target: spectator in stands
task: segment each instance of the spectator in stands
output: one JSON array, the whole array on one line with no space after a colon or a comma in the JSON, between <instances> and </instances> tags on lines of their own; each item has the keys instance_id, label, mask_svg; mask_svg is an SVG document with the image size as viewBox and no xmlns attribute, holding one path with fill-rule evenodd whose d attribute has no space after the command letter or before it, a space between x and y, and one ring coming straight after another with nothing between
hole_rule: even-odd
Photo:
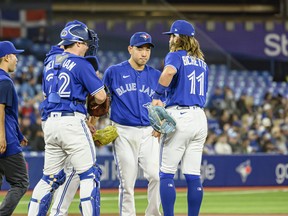
<instances>
[{"instance_id":1,"label":"spectator in stands","mask_svg":"<svg viewBox=\"0 0 288 216\"><path fill-rule=\"evenodd\" d=\"M44 151L45 149L44 134L42 130L41 123L41 117L37 118L36 124L31 125L32 137L32 139L30 145L30 150L33 151Z\"/></svg>"},{"instance_id":2,"label":"spectator in stands","mask_svg":"<svg viewBox=\"0 0 288 216\"><path fill-rule=\"evenodd\" d=\"M284 135L282 134L281 129L279 126L275 126L272 128L271 139L272 141L275 146L279 151L279 153L287 155L288 154L288 150L286 144L286 139Z\"/></svg>"},{"instance_id":3,"label":"spectator in stands","mask_svg":"<svg viewBox=\"0 0 288 216\"><path fill-rule=\"evenodd\" d=\"M248 154L255 153L254 149L253 148L250 144L250 141L248 137L244 137L241 142L241 147L240 145L239 152L237 153L244 154Z\"/></svg>"},{"instance_id":4,"label":"spectator in stands","mask_svg":"<svg viewBox=\"0 0 288 216\"><path fill-rule=\"evenodd\" d=\"M227 135L223 133L223 134L220 135L217 140L214 147L216 154L223 154L228 155L232 154L232 149L230 145L228 144L227 139Z\"/></svg>"},{"instance_id":5,"label":"spectator in stands","mask_svg":"<svg viewBox=\"0 0 288 216\"><path fill-rule=\"evenodd\" d=\"M248 144L252 147L253 151L253 152L257 152L261 151L259 141L259 137L255 130L250 130L248 131L248 135L247 139L248 139L250 143Z\"/></svg>"},{"instance_id":6,"label":"spectator in stands","mask_svg":"<svg viewBox=\"0 0 288 216\"><path fill-rule=\"evenodd\" d=\"M230 87L226 86L225 85L224 91L225 107L225 109L229 110L232 114L233 113L236 111L236 102L233 90Z\"/></svg>"},{"instance_id":7,"label":"spectator in stands","mask_svg":"<svg viewBox=\"0 0 288 216\"><path fill-rule=\"evenodd\" d=\"M220 116L221 111L225 108L225 95L224 95L222 87L218 86L216 86L212 95L211 96L209 101L208 102L206 107L210 109L216 110L216 115L217 117Z\"/></svg>"},{"instance_id":8,"label":"spectator in stands","mask_svg":"<svg viewBox=\"0 0 288 216\"><path fill-rule=\"evenodd\" d=\"M286 142L286 146L288 147L288 121L286 124L284 123L283 122L280 126L281 132L285 138Z\"/></svg>"},{"instance_id":9,"label":"spectator in stands","mask_svg":"<svg viewBox=\"0 0 288 216\"><path fill-rule=\"evenodd\" d=\"M248 113L249 114L253 114L254 110L253 103L254 105L253 97L247 95L246 92L243 92L239 99L240 100L237 100L236 104L237 108L237 112L239 116L241 116Z\"/></svg>"},{"instance_id":10,"label":"spectator in stands","mask_svg":"<svg viewBox=\"0 0 288 216\"><path fill-rule=\"evenodd\" d=\"M217 139L217 136L215 132L211 130L209 130L208 133L207 137L203 150L203 154L209 155L213 155L216 154L214 147L214 145Z\"/></svg>"},{"instance_id":11,"label":"spectator in stands","mask_svg":"<svg viewBox=\"0 0 288 216\"><path fill-rule=\"evenodd\" d=\"M22 81L18 94L25 98L26 97L30 99L32 99L35 95L36 94L35 85L34 71L34 67L33 65L29 65L27 71L23 71L22 74Z\"/></svg>"},{"instance_id":12,"label":"spectator in stands","mask_svg":"<svg viewBox=\"0 0 288 216\"><path fill-rule=\"evenodd\" d=\"M231 113L227 110L223 110L218 114L220 114L219 121L220 127L223 131L224 125L228 123L230 126L231 124Z\"/></svg>"},{"instance_id":13,"label":"spectator in stands","mask_svg":"<svg viewBox=\"0 0 288 216\"><path fill-rule=\"evenodd\" d=\"M31 140L32 136L31 125L31 120L29 116L23 116L22 118L21 125L21 129L23 133L23 134L27 139Z\"/></svg>"},{"instance_id":14,"label":"spectator in stands","mask_svg":"<svg viewBox=\"0 0 288 216\"><path fill-rule=\"evenodd\" d=\"M232 152L237 154L241 152L240 134L239 134L236 132L231 128L230 128L227 133L228 137L227 141L228 143L231 147L232 148Z\"/></svg>"},{"instance_id":15,"label":"spectator in stands","mask_svg":"<svg viewBox=\"0 0 288 216\"><path fill-rule=\"evenodd\" d=\"M219 123L219 120L216 115L217 113L218 112L214 109L205 109L206 117L207 115L208 124L208 128L209 130L218 131L222 130Z\"/></svg>"}]
</instances>

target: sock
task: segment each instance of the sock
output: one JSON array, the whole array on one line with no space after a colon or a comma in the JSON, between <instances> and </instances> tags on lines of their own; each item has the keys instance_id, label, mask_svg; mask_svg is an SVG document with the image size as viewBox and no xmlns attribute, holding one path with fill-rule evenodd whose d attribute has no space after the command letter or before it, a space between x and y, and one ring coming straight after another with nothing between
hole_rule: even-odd
<instances>
[{"instance_id":1,"label":"sock","mask_svg":"<svg viewBox=\"0 0 288 216\"><path fill-rule=\"evenodd\" d=\"M160 172L160 194L162 205L164 216L174 216L174 206L176 198L176 192L173 177L174 179L174 174L169 174Z\"/></svg>"},{"instance_id":2,"label":"sock","mask_svg":"<svg viewBox=\"0 0 288 216\"><path fill-rule=\"evenodd\" d=\"M201 182L200 176L198 175L192 175L184 174L185 176L188 187L188 192L187 196L188 202L188 216L198 216L199 214L200 209L202 201L203 195L203 188Z\"/></svg>"}]
</instances>

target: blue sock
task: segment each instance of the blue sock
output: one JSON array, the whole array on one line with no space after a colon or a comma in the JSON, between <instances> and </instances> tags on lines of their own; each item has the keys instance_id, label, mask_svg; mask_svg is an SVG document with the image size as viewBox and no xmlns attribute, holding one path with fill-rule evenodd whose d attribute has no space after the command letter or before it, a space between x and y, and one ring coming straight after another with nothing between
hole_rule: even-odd
<instances>
[{"instance_id":1,"label":"blue sock","mask_svg":"<svg viewBox=\"0 0 288 216\"><path fill-rule=\"evenodd\" d=\"M173 177L174 179L174 174L169 174L160 172L160 194L162 205L164 216L174 216L174 206L176 198L176 192Z\"/></svg>"},{"instance_id":2,"label":"blue sock","mask_svg":"<svg viewBox=\"0 0 288 216\"><path fill-rule=\"evenodd\" d=\"M203 195L203 188L201 182L200 176L196 175L192 175L184 174L185 176L188 187L188 192L187 196L188 202L188 216L198 216L199 214L200 209L202 201Z\"/></svg>"}]
</instances>

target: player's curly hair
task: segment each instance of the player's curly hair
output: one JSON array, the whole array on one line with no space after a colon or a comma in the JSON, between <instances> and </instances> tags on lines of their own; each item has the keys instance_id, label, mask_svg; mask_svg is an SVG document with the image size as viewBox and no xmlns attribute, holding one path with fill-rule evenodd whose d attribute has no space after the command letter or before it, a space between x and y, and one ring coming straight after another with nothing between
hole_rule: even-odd
<instances>
[{"instance_id":1,"label":"player's curly hair","mask_svg":"<svg viewBox=\"0 0 288 216\"><path fill-rule=\"evenodd\" d=\"M191 56L198 58L202 60L204 60L204 55L200 48L200 45L196 38L194 37L183 35L179 35L180 39L179 41L178 39L178 43L171 47L170 50L172 52L174 52L178 50L186 50L188 55Z\"/></svg>"}]
</instances>

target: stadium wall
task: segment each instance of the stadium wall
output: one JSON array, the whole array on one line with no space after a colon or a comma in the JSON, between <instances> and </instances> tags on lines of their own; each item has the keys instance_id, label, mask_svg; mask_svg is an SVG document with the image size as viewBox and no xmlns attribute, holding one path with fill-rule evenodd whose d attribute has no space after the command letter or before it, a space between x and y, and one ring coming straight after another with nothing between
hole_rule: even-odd
<instances>
[{"instance_id":1,"label":"stadium wall","mask_svg":"<svg viewBox=\"0 0 288 216\"><path fill-rule=\"evenodd\" d=\"M251 186L288 186L288 160L287 156L277 155L258 154L256 155L248 155L210 156L204 155L202 162L202 180L204 186L213 187L227 187L234 186L232 187ZM113 156L99 156L97 159L103 171L103 174L101 178L101 188L117 188L119 184L117 177L117 171L115 165ZM44 158L43 153L36 153L31 152L26 155L27 167L29 171L30 183L30 189L33 189L42 176L42 171L44 163ZM185 179L179 169L175 176L175 185L178 187L182 187L186 185ZM140 170L137 178L136 187L139 188L147 187L147 182ZM2 190L6 190L10 188L5 181L2 186Z\"/></svg>"}]
</instances>

